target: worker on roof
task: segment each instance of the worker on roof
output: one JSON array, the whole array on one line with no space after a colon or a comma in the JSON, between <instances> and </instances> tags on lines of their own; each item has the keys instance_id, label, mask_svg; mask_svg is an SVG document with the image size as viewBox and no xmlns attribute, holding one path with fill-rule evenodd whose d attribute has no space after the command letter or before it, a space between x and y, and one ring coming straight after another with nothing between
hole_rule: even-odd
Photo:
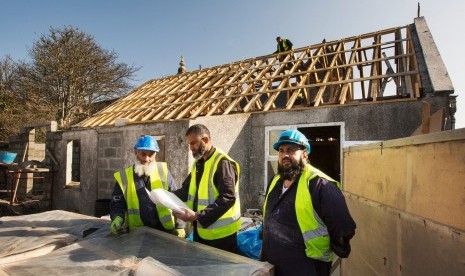
<instances>
[{"instance_id":1,"label":"worker on roof","mask_svg":"<svg viewBox=\"0 0 465 276\"><path fill-rule=\"evenodd\" d=\"M279 36L277 38L276 36L277 46L277 50L273 53L277 54L275 53L285 52L289 51L293 49L293 43L288 39L284 39Z\"/></svg>"},{"instance_id":2,"label":"worker on roof","mask_svg":"<svg viewBox=\"0 0 465 276\"><path fill-rule=\"evenodd\" d=\"M212 145L210 132L206 126L198 124L190 127L186 132L186 139L195 161L192 166L191 172L183 183L182 188L174 192L179 198L186 202L190 209L185 209L185 213L174 213L175 216L187 222L193 222L193 239L198 242L227 251L237 253L237 232L241 226L240 215L239 185L240 169L239 164L222 151Z\"/></svg>"},{"instance_id":3,"label":"worker on roof","mask_svg":"<svg viewBox=\"0 0 465 276\"><path fill-rule=\"evenodd\" d=\"M143 225L163 231L171 233L183 238L185 237L184 222L177 223L171 211L163 206L154 204L150 198L147 190L152 190L158 188L162 188L169 191L176 191L176 184L171 174L168 170L166 162L155 162L156 153L160 151L158 144L154 137L147 135L143 135L137 141L134 147L135 164L123 170L113 173L116 181L110 205L110 216L112 221L110 227L111 234L121 234Z\"/></svg>"},{"instance_id":4,"label":"worker on roof","mask_svg":"<svg viewBox=\"0 0 465 276\"><path fill-rule=\"evenodd\" d=\"M349 212L339 183L310 164L308 157L311 151L311 147L306 137L299 130L293 129L282 132L278 140L273 147L278 153L278 173L272 179L267 188L263 209L264 220L263 224L261 260L273 264L275 268L275 275L330 275L331 266L334 254L344 258L348 257L351 249L349 241L354 236L356 225Z\"/></svg>"},{"instance_id":5,"label":"worker on roof","mask_svg":"<svg viewBox=\"0 0 465 276\"><path fill-rule=\"evenodd\" d=\"M273 53L275 54L283 52L291 51L293 48L293 43L288 39L284 39L279 36L277 38L276 36L277 46L277 50ZM283 62L288 55L289 55L289 60L285 63L284 68L285 70L289 70L293 67L294 63L293 61L295 58L293 53L289 53L289 54L281 55L278 56L278 61Z\"/></svg>"}]
</instances>

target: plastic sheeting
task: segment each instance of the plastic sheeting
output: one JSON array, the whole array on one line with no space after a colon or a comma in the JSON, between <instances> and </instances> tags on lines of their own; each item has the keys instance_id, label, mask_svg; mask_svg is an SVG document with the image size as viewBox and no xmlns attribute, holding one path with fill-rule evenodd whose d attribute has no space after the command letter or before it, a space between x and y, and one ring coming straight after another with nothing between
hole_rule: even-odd
<instances>
[{"instance_id":1,"label":"plastic sheeting","mask_svg":"<svg viewBox=\"0 0 465 276\"><path fill-rule=\"evenodd\" d=\"M43 213L31 215L0 218L0 275L135 275L272 275L273 267L269 263L257 261L198 243L185 240L169 234L146 227L140 227L127 234L115 236L109 234L109 221L101 219L63 211L50 211Z\"/></svg>"}]
</instances>

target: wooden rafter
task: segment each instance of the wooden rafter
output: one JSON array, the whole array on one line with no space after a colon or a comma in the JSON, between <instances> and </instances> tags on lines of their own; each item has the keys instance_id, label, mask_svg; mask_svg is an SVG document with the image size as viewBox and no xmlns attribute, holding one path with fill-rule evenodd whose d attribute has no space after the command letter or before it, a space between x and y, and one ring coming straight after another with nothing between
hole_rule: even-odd
<instances>
[{"instance_id":1,"label":"wooden rafter","mask_svg":"<svg viewBox=\"0 0 465 276\"><path fill-rule=\"evenodd\" d=\"M96 114L80 123L80 127L90 127L111 125L119 118L125 118L132 122L152 122L172 120L193 119L200 116L224 115L233 113L262 112L281 109L294 109L297 102L300 108L323 105L345 104L354 101L381 101L385 98L402 97L419 98L421 83L409 26L404 26L335 41L321 43L287 52L254 58L149 81L139 87L132 92Z\"/></svg>"}]
</instances>

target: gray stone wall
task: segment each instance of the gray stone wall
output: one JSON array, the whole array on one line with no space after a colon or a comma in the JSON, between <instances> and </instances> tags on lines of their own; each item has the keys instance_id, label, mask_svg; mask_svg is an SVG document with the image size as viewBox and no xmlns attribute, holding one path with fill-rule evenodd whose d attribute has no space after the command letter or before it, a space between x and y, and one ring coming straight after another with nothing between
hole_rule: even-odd
<instances>
[{"instance_id":1,"label":"gray stone wall","mask_svg":"<svg viewBox=\"0 0 465 276\"><path fill-rule=\"evenodd\" d=\"M183 141L183 134L187 128L187 121L159 124L131 125L116 127L48 133L47 140L47 147L58 162L54 167L56 171L54 187L54 208L90 215L95 215L95 201L99 199L110 199L115 183L113 174L117 171L132 165L134 161L133 147L140 135L146 134L155 136L160 139L160 147L162 151L157 156L157 160L167 162L170 171L179 186L187 175L188 171L188 147ZM81 150L79 155L80 159L80 185L67 185L66 178L67 143L72 140L79 140Z\"/></svg>"},{"instance_id":2,"label":"gray stone wall","mask_svg":"<svg viewBox=\"0 0 465 276\"><path fill-rule=\"evenodd\" d=\"M98 153L98 199L110 199L113 191L115 183L114 174L116 171L121 170L133 164L135 159L133 149L134 145L139 137L146 134L157 137L160 151L157 155L156 160L166 162L170 171L178 186L180 186L186 175L187 170L187 153L188 149L187 144L183 144L183 138L181 134L186 130L187 122L172 122L174 123L134 125L130 125L118 127L104 128L98 130L99 134Z\"/></svg>"},{"instance_id":3,"label":"gray stone wall","mask_svg":"<svg viewBox=\"0 0 465 276\"><path fill-rule=\"evenodd\" d=\"M55 172L53 198L53 208L57 209L75 212L88 215L94 215L94 203L97 198L98 187L97 174L98 138L97 131L92 130L78 130L52 133L48 133L47 138L47 147L59 163L54 166ZM69 185L66 180L67 143L73 140L78 140L80 145L80 182L73 185Z\"/></svg>"},{"instance_id":4,"label":"gray stone wall","mask_svg":"<svg viewBox=\"0 0 465 276\"><path fill-rule=\"evenodd\" d=\"M122 141L121 132L110 132L106 133L100 133L98 140L98 162L97 160L98 168L97 167L98 175L98 198L110 198L112 193L115 182L113 175L113 173L121 169L123 165L122 155L123 155Z\"/></svg>"}]
</instances>

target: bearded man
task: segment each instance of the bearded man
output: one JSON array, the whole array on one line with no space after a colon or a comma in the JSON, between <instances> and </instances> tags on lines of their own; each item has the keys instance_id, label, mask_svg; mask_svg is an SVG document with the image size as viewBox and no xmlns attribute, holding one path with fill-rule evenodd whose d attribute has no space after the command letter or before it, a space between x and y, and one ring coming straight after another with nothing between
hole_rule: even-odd
<instances>
[{"instance_id":1,"label":"bearded man","mask_svg":"<svg viewBox=\"0 0 465 276\"><path fill-rule=\"evenodd\" d=\"M190 173L187 177L180 189L174 192L180 199L186 202L190 209L185 209L183 213L173 213L178 218L187 222L192 222L193 228L193 240L217 248L231 252L237 253L237 232L240 228L241 224L240 217L239 185L240 171L239 164L222 151L212 145L210 133L207 127L201 124L197 124L190 127L186 132L186 139L193 156L195 160Z\"/></svg>"},{"instance_id":2,"label":"bearded man","mask_svg":"<svg viewBox=\"0 0 465 276\"><path fill-rule=\"evenodd\" d=\"M170 191L176 190L176 184L171 174L168 170L166 162L155 162L156 154L159 150L158 144L152 136L144 135L139 138L134 147L135 163L131 166L114 174L116 181L110 205L110 215L112 222L110 226L111 233L117 235L144 225L159 230L171 233L181 237L185 237L184 222L177 223L170 210L162 206L154 204L146 191L161 188Z\"/></svg>"},{"instance_id":3,"label":"bearded man","mask_svg":"<svg viewBox=\"0 0 465 276\"><path fill-rule=\"evenodd\" d=\"M334 254L344 258L348 257L350 250L350 239L354 236L356 225L349 212L339 183L319 170L310 165L308 159L311 149L308 139L298 130L292 129L283 132L273 147L278 153L278 174L274 176L267 188L263 211L264 220L263 224L261 260L273 264L275 268L275 275L330 275L331 266Z\"/></svg>"}]
</instances>

